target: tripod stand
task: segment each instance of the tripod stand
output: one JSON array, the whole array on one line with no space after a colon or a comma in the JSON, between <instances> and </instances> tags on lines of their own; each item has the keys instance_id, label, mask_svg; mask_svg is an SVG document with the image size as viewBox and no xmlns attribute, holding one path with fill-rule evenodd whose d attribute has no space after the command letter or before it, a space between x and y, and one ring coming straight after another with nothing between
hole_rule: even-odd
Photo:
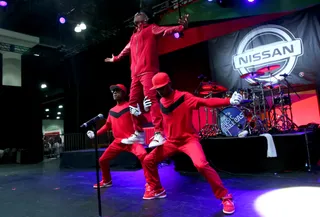
<instances>
[{"instance_id":1,"label":"tripod stand","mask_svg":"<svg viewBox=\"0 0 320 217\"><path fill-rule=\"evenodd\" d=\"M213 124L209 124L209 108L205 107L204 110L205 110L206 118L206 123L204 127L200 130L200 137L204 139L205 139L211 136L218 136L216 135L220 134L220 130L217 124L218 123ZM214 119L214 115L216 118L217 121L218 119L218 113L216 109L211 108L212 118L212 123ZM208 96L204 97L205 98L211 98L213 94L211 91ZM199 127L200 125L200 119L199 120ZM200 114L199 117L200 118Z\"/></svg>"},{"instance_id":2,"label":"tripod stand","mask_svg":"<svg viewBox=\"0 0 320 217\"><path fill-rule=\"evenodd\" d=\"M284 96L283 90L282 90L280 85L279 87L279 97L277 100L279 102L281 115L275 119L275 121L274 126L275 126L281 130L284 131L294 130L298 128L298 127L293 121L292 106L290 92L290 87L296 95L300 98L300 97L287 80L286 77L289 75L284 74L283 76L288 88L288 92L287 96ZM274 105L274 115L276 118L275 104ZM283 124L279 125L280 121ZM287 114L289 110L290 114ZM273 102L276 103L276 100Z\"/></svg>"}]
</instances>

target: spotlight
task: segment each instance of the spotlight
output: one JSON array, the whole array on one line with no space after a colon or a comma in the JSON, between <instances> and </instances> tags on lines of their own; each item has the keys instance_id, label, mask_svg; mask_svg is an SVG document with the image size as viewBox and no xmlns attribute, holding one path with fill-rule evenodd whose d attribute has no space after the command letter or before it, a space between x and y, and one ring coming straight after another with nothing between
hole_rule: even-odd
<instances>
[{"instance_id":1,"label":"spotlight","mask_svg":"<svg viewBox=\"0 0 320 217\"><path fill-rule=\"evenodd\" d=\"M56 116L56 119L60 119L59 115L57 118Z\"/></svg>"},{"instance_id":2,"label":"spotlight","mask_svg":"<svg viewBox=\"0 0 320 217\"><path fill-rule=\"evenodd\" d=\"M61 112L57 112L58 115L61 115Z\"/></svg>"},{"instance_id":3,"label":"spotlight","mask_svg":"<svg viewBox=\"0 0 320 217\"><path fill-rule=\"evenodd\" d=\"M63 108L63 105L59 105L58 107L59 109Z\"/></svg>"},{"instance_id":4,"label":"spotlight","mask_svg":"<svg viewBox=\"0 0 320 217\"><path fill-rule=\"evenodd\" d=\"M174 37L177 39L181 38L185 35L181 32L182 33L177 32L175 34L174 32Z\"/></svg>"},{"instance_id":5,"label":"spotlight","mask_svg":"<svg viewBox=\"0 0 320 217\"><path fill-rule=\"evenodd\" d=\"M248 0L248 2L252 3L253 2L256 0Z\"/></svg>"},{"instance_id":6,"label":"spotlight","mask_svg":"<svg viewBox=\"0 0 320 217\"><path fill-rule=\"evenodd\" d=\"M41 84L41 89L43 89L47 88L47 85L45 84Z\"/></svg>"},{"instance_id":7,"label":"spotlight","mask_svg":"<svg viewBox=\"0 0 320 217\"><path fill-rule=\"evenodd\" d=\"M79 24L75 27L74 31L78 33L80 33L82 29L81 28Z\"/></svg>"},{"instance_id":8,"label":"spotlight","mask_svg":"<svg viewBox=\"0 0 320 217\"><path fill-rule=\"evenodd\" d=\"M86 26L82 21L79 26L81 29L81 30L85 30L86 28Z\"/></svg>"},{"instance_id":9,"label":"spotlight","mask_svg":"<svg viewBox=\"0 0 320 217\"><path fill-rule=\"evenodd\" d=\"M46 112L50 112L49 111L48 107L47 109L45 109Z\"/></svg>"},{"instance_id":10,"label":"spotlight","mask_svg":"<svg viewBox=\"0 0 320 217\"><path fill-rule=\"evenodd\" d=\"M66 20L64 17L60 17L59 20L59 21L61 24L65 24Z\"/></svg>"},{"instance_id":11,"label":"spotlight","mask_svg":"<svg viewBox=\"0 0 320 217\"><path fill-rule=\"evenodd\" d=\"M6 7L7 6L7 2L5 1L0 1L0 6L2 7Z\"/></svg>"}]
</instances>

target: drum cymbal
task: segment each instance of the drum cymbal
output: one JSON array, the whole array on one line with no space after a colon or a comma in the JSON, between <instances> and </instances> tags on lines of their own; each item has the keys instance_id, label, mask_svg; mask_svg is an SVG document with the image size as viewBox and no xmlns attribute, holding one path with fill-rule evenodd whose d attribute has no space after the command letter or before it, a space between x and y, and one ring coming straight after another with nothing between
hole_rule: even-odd
<instances>
[{"instance_id":1,"label":"drum cymbal","mask_svg":"<svg viewBox=\"0 0 320 217\"><path fill-rule=\"evenodd\" d=\"M207 92L218 93L222 92L227 91L227 88L224 87L215 82L203 82L200 88L200 95L202 91L203 92Z\"/></svg>"},{"instance_id":2,"label":"drum cymbal","mask_svg":"<svg viewBox=\"0 0 320 217\"><path fill-rule=\"evenodd\" d=\"M264 67L259 69L259 70L256 71L258 72L267 73L280 68L280 65L272 65L270 66Z\"/></svg>"},{"instance_id":3,"label":"drum cymbal","mask_svg":"<svg viewBox=\"0 0 320 217\"><path fill-rule=\"evenodd\" d=\"M198 93L201 95L206 95L213 94L213 95L221 93L221 91L217 92L213 91L202 91Z\"/></svg>"},{"instance_id":4,"label":"drum cymbal","mask_svg":"<svg viewBox=\"0 0 320 217\"><path fill-rule=\"evenodd\" d=\"M265 85L264 83L264 88L269 89L276 89L280 87L284 87L284 85L280 84L276 84L266 83Z\"/></svg>"},{"instance_id":5,"label":"drum cymbal","mask_svg":"<svg viewBox=\"0 0 320 217\"><path fill-rule=\"evenodd\" d=\"M265 74L264 72L249 72L251 73L247 73L240 76L240 78L245 79L254 79L261 76Z\"/></svg>"}]
</instances>

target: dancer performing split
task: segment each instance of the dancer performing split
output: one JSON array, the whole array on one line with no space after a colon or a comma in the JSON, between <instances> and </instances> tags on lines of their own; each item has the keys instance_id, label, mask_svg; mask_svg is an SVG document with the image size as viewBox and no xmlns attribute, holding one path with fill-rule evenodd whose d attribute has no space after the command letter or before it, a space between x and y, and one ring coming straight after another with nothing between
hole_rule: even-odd
<instances>
[{"instance_id":1,"label":"dancer performing split","mask_svg":"<svg viewBox=\"0 0 320 217\"><path fill-rule=\"evenodd\" d=\"M192 113L194 109L197 109L201 106L212 107L219 107L231 105L239 105L243 97L235 91L230 99L210 98L205 99L196 97L187 92L183 92L171 89L171 84L169 76L165 73L158 72L152 79L153 87L161 96L160 104L161 110L163 116L164 124L168 133L166 141L163 146L157 147L144 158L145 173L147 181L146 191L142 199L147 199L162 198L166 196L166 192L162 186L160 180L157 167L158 163L179 151L188 155L197 169L206 179L210 185L216 198L221 199L223 206L223 212L227 214L232 214L235 210L232 196L224 186L219 176L213 168L209 164L205 156L201 145L192 123Z\"/></svg>"},{"instance_id":2,"label":"dancer performing split","mask_svg":"<svg viewBox=\"0 0 320 217\"><path fill-rule=\"evenodd\" d=\"M113 99L117 102L117 105L110 109L108 117L104 126L100 128L97 132L97 137L105 133L110 130L112 130L115 139L108 147L100 158L99 161L100 167L102 171L102 180L100 183L100 187L103 188L112 186L112 182L109 165L109 161L114 158L119 154L124 151L134 153L140 161L144 170L143 161L147 153L143 146L140 144L135 144L129 145L121 143L121 140L128 137L134 132L133 125L130 113L129 103L125 101L127 90L125 86L121 84L113 85L110 88L113 95ZM92 140L95 136L93 131L88 131L87 136ZM92 187L97 188L97 183ZM148 110L148 107L144 108Z\"/></svg>"},{"instance_id":3,"label":"dancer performing split","mask_svg":"<svg viewBox=\"0 0 320 217\"><path fill-rule=\"evenodd\" d=\"M159 65L157 44L157 40L162 36L166 36L177 32L181 32L188 27L188 14L178 21L182 25L167 27L160 26L153 24L148 24L148 18L146 14L141 12L134 15L134 23L136 27L134 32L129 42L118 56L112 55L112 58L106 58L104 62L116 62L120 60L125 56L130 54L131 64L131 77L132 81L131 83L129 104L133 107L137 106L143 100L143 95L148 97L152 103L150 110L153 124L155 129L155 134L149 146L150 147L155 147L163 144L165 140L163 134L162 117L160 111L159 104L156 97L156 91L152 89L152 78L159 70ZM145 136L142 127L142 122L140 118L132 115L135 133L122 141L124 144L132 144L140 141L144 141Z\"/></svg>"}]
</instances>

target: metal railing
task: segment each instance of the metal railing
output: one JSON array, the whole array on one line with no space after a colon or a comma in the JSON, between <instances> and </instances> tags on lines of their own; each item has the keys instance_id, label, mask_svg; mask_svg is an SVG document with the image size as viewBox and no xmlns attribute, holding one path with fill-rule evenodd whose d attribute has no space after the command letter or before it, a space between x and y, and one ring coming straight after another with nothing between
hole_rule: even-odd
<instances>
[{"instance_id":1,"label":"metal railing","mask_svg":"<svg viewBox=\"0 0 320 217\"><path fill-rule=\"evenodd\" d=\"M62 134L57 136L49 141L48 140L44 140L44 146L45 156L53 156L58 155L62 152L74 151L81 150L90 149L94 148L94 140L89 139L86 135L85 133L72 133L70 134ZM113 136L111 131L98 137L98 148L103 148L108 146L113 140Z\"/></svg>"}]
</instances>

